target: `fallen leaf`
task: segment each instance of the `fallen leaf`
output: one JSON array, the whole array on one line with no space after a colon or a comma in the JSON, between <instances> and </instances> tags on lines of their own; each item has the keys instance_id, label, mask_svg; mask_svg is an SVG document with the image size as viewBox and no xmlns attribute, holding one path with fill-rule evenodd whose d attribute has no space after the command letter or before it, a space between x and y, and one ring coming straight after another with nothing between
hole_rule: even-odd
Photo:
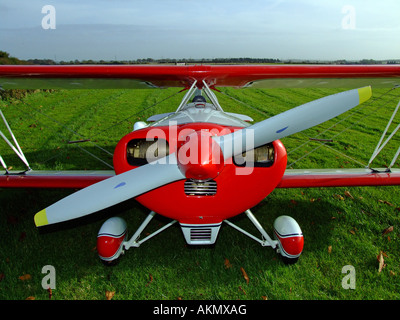
<instances>
[{"instance_id":1,"label":"fallen leaf","mask_svg":"<svg viewBox=\"0 0 400 320\"><path fill-rule=\"evenodd\" d=\"M391 203L385 200L380 200L379 198L378 202L386 204L393 207L394 205Z\"/></svg>"},{"instance_id":2,"label":"fallen leaf","mask_svg":"<svg viewBox=\"0 0 400 320\"><path fill-rule=\"evenodd\" d=\"M344 200L344 197L338 194L334 194L333 197L336 199L340 200Z\"/></svg>"},{"instance_id":3,"label":"fallen leaf","mask_svg":"<svg viewBox=\"0 0 400 320\"><path fill-rule=\"evenodd\" d=\"M382 235L386 235L388 233L392 232L394 228L395 227L391 226L387 228L382 231Z\"/></svg>"},{"instance_id":4,"label":"fallen leaf","mask_svg":"<svg viewBox=\"0 0 400 320\"><path fill-rule=\"evenodd\" d=\"M267 296L262 296L261 298L264 300L268 300Z\"/></svg>"},{"instance_id":5,"label":"fallen leaf","mask_svg":"<svg viewBox=\"0 0 400 320\"><path fill-rule=\"evenodd\" d=\"M384 262L384 252L380 251L380 252L377 258L379 262L379 266L378 270L379 274L386 265Z\"/></svg>"},{"instance_id":6,"label":"fallen leaf","mask_svg":"<svg viewBox=\"0 0 400 320\"><path fill-rule=\"evenodd\" d=\"M241 267L241 271L245 280L246 280L246 283L249 284L249 278L246 272L243 267Z\"/></svg>"},{"instance_id":7,"label":"fallen leaf","mask_svg":"<svg viewBox=\"0 0 400 320\"><path fill-rule=\"evenodd\" d=\"M346 196L352 199L354 199L354 198L349 191L346 190L344 193L345 195Z\"/></svg>"},{"instance_id":8,"label":"fallen leaf","mask_svg":"<svg viewBox=\"0 0 400 320\"><path fill-rule=\"evenodd\" d=\"M106 290L105 295L107 300L111 300L115 294L115 291L110 291Z\"/></svg>"},{"instance_id":9,"label":"fallen leaf","mask_svg":"<svg viewBox=\"0 0 400 320\"><path fill-rule=\"evenodd\" d=\"M328 253L331 254L332 250L332 246L328 246Z\"/></svg>"},{"instance_id":10,"label":"fallen leaf","mask_svg":"<svg viewBox=\"0 0 400 320\"><path fill-rule=\"evenodd\" d=\"M225 270L226 269L228 269L232 267L231 263L230 262L227 258L225 258L224 263Z\"/></svg>"},{"instance_id":11,"label":"fallen leaf","mask_svg":"<svg viewBox=\"0 0 400 320\"><path fill-rule=\"evenodd\" d=\"M30 296L25 299L26 300L35 300L35 297L34 296Z\"/></svg>"},{"instance_id":12,"label":"fallen leaf","mask_svg":"<svg viewBox=\"0 0 400 320\"><path fill-rule=\"evenodd\" d=\"M239 285L239 290L242 291L243 294L246 295L246 291L240 286Z\"/></svg>"},{"instance_id":13,"label":"fallen leaf","mask_svg":"<svg viewBox=\"0 0 400 320\"><path fill-rule=\"evenodd\" d=\"M52 298L52 290L50 287L46 290L48 291L49 300L53 299Z\"/></svg>"},{"instance_id":14,"label":"fallen leaf","mask_svg":"<svg viewBox=\"0 0 400 320\"><path fill-rule=\"evenodd\" d=\"M355 231L354 230L350 230L350 233L354 235L355 235Z\"/></svg>"},{"instance_id":15,"label":"fallen leaf","mask_svg":"<svg viewBox=\"0 0 400 320\"><path fill-rule=\"evenodd\" d=\"M31 275L29 274L25 274L19 277L19 279L23 281L30 280L31 279Z\"/></svg>"},{"instance_id":16,"label":"fallen leaf","mask_svg":"<svg viewBox=\"0 0 400 320\"><path fill-rule=\"evenodd\" d=\"M154 279L152 275L150 273L149 276L149 281L146 285L146 287L151 283L152 283Z\"/></svg>"}]
</instances>

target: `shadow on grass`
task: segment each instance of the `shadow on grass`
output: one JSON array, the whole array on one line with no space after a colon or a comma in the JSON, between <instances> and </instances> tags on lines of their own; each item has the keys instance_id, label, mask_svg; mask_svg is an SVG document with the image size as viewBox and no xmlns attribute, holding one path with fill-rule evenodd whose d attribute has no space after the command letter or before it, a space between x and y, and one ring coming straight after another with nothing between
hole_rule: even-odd
<instances>
[{"instance_id":1,"label":"shadow on grass","mask_svg":"<svg viewBox=\"0 0 400 320\"><path fill-rule=\"evenodd\" d=\"M34 214L50 204L75 191L73 190L58 190L24 189L6 190L2 189L0 193L3 215L1 219L6 222L1 228L3 239L1 243L8 262L0 261L0 265L9 264L2 270L7 278L8 297L17 299L31 295L45 298L47 293L41 287L40 282L44 275L40 271L44 265L54 265L57 270L57 290L54 294L63 299L102 299L105 287L115 287L122 299L177 299L181 297L185 299L259 299L268 284L263 269L277 275L283 272L298 272L298 266L285 266L272 248L266 248L223 223L215 246L187 246L178 223L138 247L128 250L117 265L112 267L104 266L96 254L96 237L101 224L108 218L117 215L127 220L129 236L137 229L150 211L132 199L85 217L38 229L34 227L33 218ZM269 196L251 210L267 232L272 237L273 222L279 215L291 215L302 228L305 240L303 255L308 256L329 245L331 216L341 209L324 200L312 204L307 200L297 200L293 202L290 195ZM258 232L243 213L229 220L258 237ZM142 237L171 221L157 214L142 234ZM29 291L26 285L19 282L18 277L25 273L33 274L36 286L30 284ZM251 287L246 284L241 268L245 269L251 280ZM226 258L233 267L226 267ZM91 288L79 291L79 287Z\"/></svg>"}]
</instances>

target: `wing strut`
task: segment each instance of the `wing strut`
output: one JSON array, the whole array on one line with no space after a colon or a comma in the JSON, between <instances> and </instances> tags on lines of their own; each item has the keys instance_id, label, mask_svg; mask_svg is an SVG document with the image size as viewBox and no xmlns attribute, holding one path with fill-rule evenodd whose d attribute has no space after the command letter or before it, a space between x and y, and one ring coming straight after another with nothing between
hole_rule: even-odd
<instances>
[{"instance_id":1,"label":"wing strut","mask_svg":"<svg viewBox=\"0 0 400 320\"><path fill-rule=\"evenodd\" d=\"M368 163L368 168L370 168L371 164L376 157L382 150L395 134L400 128L400 124L396 127L386 140L383 143L383 140L386 135L389 128L392 123L395 116L400 106L400 99L399 102L396 107L378 143ZM387 169L387 171L391 171L390 170L395 163L400 153L400 146L393 158L391 163Z\"/></svg>"},{"instance_id":2,"label":"wing strut","mask_svg":"<svg viewBox=\"0 0 400 320\"><path fill-rule=\"evenodd\" d=\"M0 129L0 135L4 140L11 148L26 166L27 167L27 171L31 170L30 166L16 139L9 125L8 124L6 119L4 115L0 109L0 114L6 127L10 134L15 144L15 146L11 143L3 133ZM3 159L0 154L0 161L6 172L7 174L8 172L7 167Z\"/></svg>"},{"instance_id":3,"label":"wing strut","mask_svg":"<svg viewBox=\"0 0 400 320\"><path fill-rule=\"evenodd\" d=\"M204 89L207 95L213 104L219 111L223 111L222 107L220 105L216 96L211 90L208 86L206 82L203 79Z\"/></svg>"},{"instance_id":4,"label":"wing strut","mask_svg":"<svg viewBox=\"0 0 400 320\"><path fill-rule=\"evenodd\" d=\"M194 92L195 92L197 88L196 87L197 80L196 79L188 91L185 95L176 111L177 112L181 110L187 103L191 97Z\"/></svg>"}]
</instances>

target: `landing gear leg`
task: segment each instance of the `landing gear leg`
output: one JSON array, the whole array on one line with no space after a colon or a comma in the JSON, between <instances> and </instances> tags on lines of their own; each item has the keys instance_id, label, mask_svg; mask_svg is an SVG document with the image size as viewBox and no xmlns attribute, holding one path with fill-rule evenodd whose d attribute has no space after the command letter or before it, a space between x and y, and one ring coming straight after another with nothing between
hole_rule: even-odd
<instances>
[{"instance_id":1,"label":"landing gear leg","mask_svg":"<svg viewBox=\"0 0 400 320\"><path fill-rule=\"evenodd\" d=\"M261 234L261 238L256 237L245 230L239 227L228 220L224 220L225 223L254 240L258 242L263 246L269 246L276 250L281 256L283 261L287 264L293 264L297 261L303 249L304 241L301 229L295 220L288 216L279 216L274 222L274 240L270 237L250 210L246 210L245 214Z\"/></svg>"},{"instance_id":2,"label":"landing gear leg","mask_svg":"<svg viewBox=\"0 0 400 320\"><path fill-rule=\"evenodd\" d=\"M254 240L258 242L263 246L271 246L274 250L277 246L279 241L273 240L270 237L250 210L249 209L244 212L249 219L254 225L260 233L261 233L262 237L261 239L256 237L243 229L234 224L228 220L224 220L225 223L242 233L246 235Z\"/></svg>"},{"instance_id":3,"label":"landing gear leg","mask_svg":"<svg viewBox=\"0 0 400 320\"><path fill-rule=\"evenodd\" d=\"M152 219L156 214L153 210L149 214L134 234L129 241L125 242L124 245L125 250L127 250L132 247L138 247L143 243L158 234L165 230L178 221L174 220L170 222L151 234L150 234L141 240L138 240L140 236L141 233L150 222Z\"/></svg>"},{"instance_id":4,"label":"landing gear leg","mask_svg":"<svg viewBox=\"0 0 400 320\"><path fill-rule=\"evenodd\" d=\"M113 217L104 222L98 234L97 241L97 249L100 259L107 265L113 265L125 251L132 247L138 247L143 243L176 223L176 219L170 222L151 234L140 240L139 241L140 235L156 214L153 210L149 214L129 240L128 241L127 227L126 222L121 218L117 217Z\"/></svg>"}]
</instances>

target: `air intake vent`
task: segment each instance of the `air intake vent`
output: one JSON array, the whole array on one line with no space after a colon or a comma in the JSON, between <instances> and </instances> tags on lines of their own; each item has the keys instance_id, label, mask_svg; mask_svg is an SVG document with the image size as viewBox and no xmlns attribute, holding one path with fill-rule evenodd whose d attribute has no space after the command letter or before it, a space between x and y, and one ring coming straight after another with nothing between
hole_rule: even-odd
<instances>
[{"instance_id":1,"label":"air intake vent","mask_svg":"<svg viewBox=\"0 0 400 320\"><path fill-rule=\"evenodd\" d=\"M182 231L184 235L186 242L190 245L210 245L215 243L221 224L222 223L212 224L184 224L180 223Z\"/></svg>"},{"instance_id":2,"label":"air intake vent","mask_svg":"<svg viewBox=\"0 0 400 320\"><path fill-rule=\"evenodd\" d=\"M212 232L211 233L211 228L192 228L190 231L190 240L193 241L210 241Z\"/></svg>"},{"instance_id":3,"label":"air intake vent","mask_svg":"<svg viewBox=\"0 0 400 320\"><path fill-rule=\"evenodd\" d=\"M200 181L186 180L184 184L184 190L186 195L193 196L211 196L216 194L217 190L217 184L214 180L206 181Z\"/></svg>"}]
</instances>

